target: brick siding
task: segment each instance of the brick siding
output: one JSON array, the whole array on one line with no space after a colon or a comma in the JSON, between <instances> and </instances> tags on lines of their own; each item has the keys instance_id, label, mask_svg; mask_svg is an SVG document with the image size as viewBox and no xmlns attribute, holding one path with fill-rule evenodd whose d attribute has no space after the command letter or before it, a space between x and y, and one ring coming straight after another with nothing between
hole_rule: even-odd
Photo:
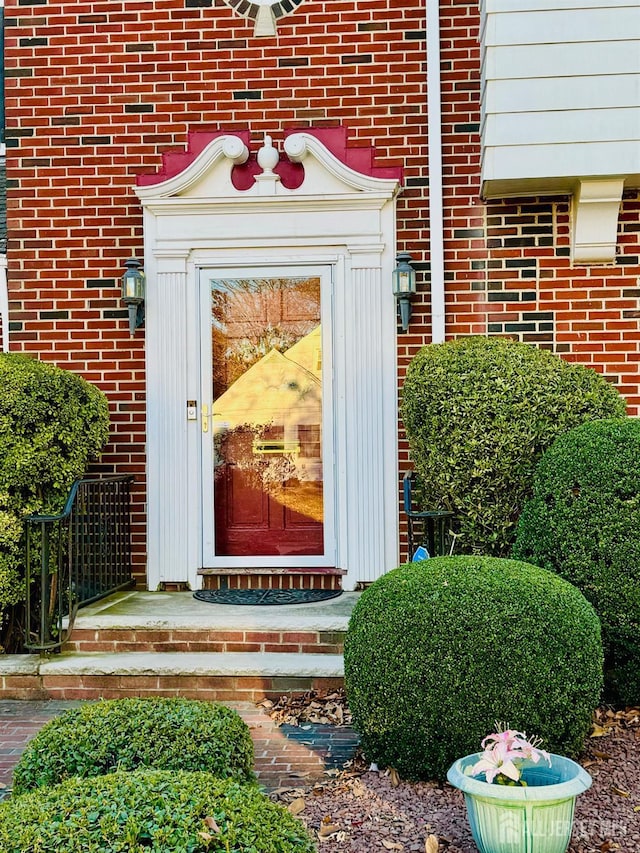
<instances>
[{"instance_id":1,"label":"brick siding","mask_svg":"<svg viewBox=\"0 0 640 853\"><path fill-rule=\"evenodd\" d=\"M142 211L132 191L136 174L157 172L163 152L186 146L188 131L200 129L252 130L254 144L268 131L281 148L284 128L347 125L352 145L375 146L379 165L404 167L405 188L398 202L398 249L410 251L417 263L419 292L409 333L398 336L399 377L418 348L430 340L428 182L426 107L425 11L423 2L307 0L291 15L278 20L278 38L253 38L253 25L224 4L191 0L119 0L52 2L9 0L5 3L8 232L11 345L84 375L108 394L113 436L97 471L134 473L134 542L137 573L143 578L145 559L145 395L144 334L130 335L118 286L125 258L143 253ZM501 334L534 343L603 372L628 396L630 413L638 414L640 194L627 193L621 212L617 263L613 267L571 268L569 253L569 203L566 197L509 200L484 203L479 197L479 108L480 72L478 0L443 0L441 13L447 335ZM406 442L400 441L401 468L406 462Z\"/></svg>"}]
</instances>

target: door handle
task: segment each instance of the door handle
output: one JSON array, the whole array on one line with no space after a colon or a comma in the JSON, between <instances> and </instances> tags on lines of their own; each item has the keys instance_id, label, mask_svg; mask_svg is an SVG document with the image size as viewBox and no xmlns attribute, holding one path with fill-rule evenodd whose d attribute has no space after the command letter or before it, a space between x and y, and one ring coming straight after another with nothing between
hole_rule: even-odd
<instances>
[{"instance_id":1,"label":"door handle","mask_svg":"<svg viewBox=\"0 0 640 853\"><path fill-rule=\"evenodd\" d=\"M209 430L209 413L207 404L202 404L201 410L202 422L202 432L206 434Z\"/></svg>"}]
</instances>

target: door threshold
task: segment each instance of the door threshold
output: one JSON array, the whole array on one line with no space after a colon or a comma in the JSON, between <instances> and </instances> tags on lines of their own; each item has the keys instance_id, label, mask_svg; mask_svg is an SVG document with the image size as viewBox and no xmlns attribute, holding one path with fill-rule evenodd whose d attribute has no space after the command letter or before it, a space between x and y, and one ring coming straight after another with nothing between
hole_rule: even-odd
<instances>
[{"instance_id":1,"label":"door threshold","mask_svg":"<svg viewBox=\"0 0 640 853\"><path fill-rule=\"evenodd\" d=\"M315 568L305 567L283 568L232 567L234 568L203 568L198 570L198 574L203 577L203 590L228 589L305 589L342 590L342 577L346 574L346 570L332 567L321 567Z\"/></svg>"}]
</instances>

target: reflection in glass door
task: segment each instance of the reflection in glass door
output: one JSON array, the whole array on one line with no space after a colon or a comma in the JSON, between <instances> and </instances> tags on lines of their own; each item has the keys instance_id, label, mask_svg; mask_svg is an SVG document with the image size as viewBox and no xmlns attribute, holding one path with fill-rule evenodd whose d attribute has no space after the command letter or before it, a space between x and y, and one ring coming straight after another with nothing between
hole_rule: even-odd
<instances>
[{"instance_id":1,"label":"reflection in glass door","mask_svg":"<svg viewBox=\"0 0 640 853\"><path fill-rule=\"evenodd\" d=\"M212 377L210 414L213 474L214 550L215 558L321 557L325 554L325 525L323 459L323 386L322 375L321 276L274 276L261 278L213 278L209 280Z\"/></svg>"}]
</instances>

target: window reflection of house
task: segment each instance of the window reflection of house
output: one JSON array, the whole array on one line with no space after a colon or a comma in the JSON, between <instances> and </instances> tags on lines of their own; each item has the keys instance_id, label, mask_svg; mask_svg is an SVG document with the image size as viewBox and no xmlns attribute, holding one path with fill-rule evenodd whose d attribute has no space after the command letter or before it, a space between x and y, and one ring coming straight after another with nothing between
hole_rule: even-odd
<instances>
[{"instance_id":1,"label":"window reflection of house","mask_svg":"<svg viewBox=\"0 0 640 853\"><path fill-rule=\"evenodd\" d=\"M263 457L265 465L269 456L286 455L291 461L291 475L301 480L322 481L321 436L322 396L321 389L320 325L283 353L273 349L241 375L214 403L214 434L219 444L224 435L239 428L252 431L253 437L251 451L252 457ZM255 459L233 459L234 464L253 465ZM244 442L245 454L248 447Z\"/></svg>"}]
</instances>

